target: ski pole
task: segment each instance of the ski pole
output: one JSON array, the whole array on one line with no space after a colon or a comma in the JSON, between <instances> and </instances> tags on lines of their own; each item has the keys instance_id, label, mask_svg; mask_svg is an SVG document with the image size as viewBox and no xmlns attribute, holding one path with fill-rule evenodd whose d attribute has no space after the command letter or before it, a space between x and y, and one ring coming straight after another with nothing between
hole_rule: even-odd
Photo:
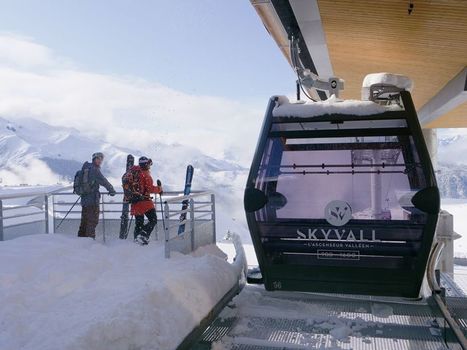
<instances>
[{"instance_id":1,"label":"ski pole","mask_svg":"<svg viewBox=\"0 0 467 350\"><path fill-rule=\"evenodd\" d=\"M163 225L164 231L164 235L166 230L165 222L164 211L163 206L162 193L159 193L160 201L161 212ZM159 179L157 181L157 185L160 187L163 185Z\"/></svg>"},{"instance_id":2,"label":"ski pole","mask_svg":"<svg viewBox=\"0 0 467 350\"><path fill-rule=\"evenodd\" d=\"M55 227L55 230L59 228L63 222L72 210L76 204L77 204L81 197L82 196L78 196L78 198L75 202L70 209L62 219L59 224Z\"/></svg>"}]
</instances>

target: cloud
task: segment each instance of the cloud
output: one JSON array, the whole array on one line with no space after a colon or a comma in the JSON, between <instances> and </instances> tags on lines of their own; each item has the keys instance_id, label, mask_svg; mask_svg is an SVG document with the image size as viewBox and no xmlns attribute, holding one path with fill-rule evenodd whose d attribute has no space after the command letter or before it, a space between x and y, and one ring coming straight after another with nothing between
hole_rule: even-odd
<instances>
[{"instance_id":1,"label":"cloud","mask_svg":"<svg viewBox=\"0 0 467 350\"><path fill-rule=\"evenodd\" d=\"M13 164L6 168L0 169L0 183L9 185L28 184L33 185L37 184L46 185L57 184L59 181L59 177L54 173L50 169L44 162L32 157L30 157L21 164Z\"/></svg>"},{"instance_id":2,"label":"cloud","mask_svg":"<svg viewBox=\"0 0 467 350\"><path fill-rule=\"evenodd\" d=\"M28 69L35 68L33 69L52 67L58 64L62 66L70 65L68 61L55 55L51 49L36 43L29 38L7 33L0 34L0 64L3 66L8 66L19 67Z\"/></svg>"},{"instance_id":3,"label":"cloud","mask_svg":"<svg viewBox=\"0 0 467 350\"><path fill-rule=\"evenodd\" d=\"M69 60L60 57L49 48L39 44L30 39L9 34L0 34L0 115L12 119L22 117L33 117L54 125L74 127L89 134L120 146L144 149L152 147L155 142L178 143L193 146L212 156L220 158L227 154L244 165L248 165L255 145L261 122L263 111L226 98L188 94L157 83L136 77L106 75L79 69Z\"/></svg>"}]
</instances>

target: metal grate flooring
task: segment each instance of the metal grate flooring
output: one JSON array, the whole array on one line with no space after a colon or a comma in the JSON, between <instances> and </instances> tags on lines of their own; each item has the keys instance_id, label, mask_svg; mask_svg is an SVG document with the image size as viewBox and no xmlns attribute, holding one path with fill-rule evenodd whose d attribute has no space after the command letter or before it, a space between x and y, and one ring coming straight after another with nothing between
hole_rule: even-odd
<instances>
[{"instance_id":1,"label":"metal grate flooring","mask_svg":"<svg viewBox=\"0 0 467 350\"><path fill-rule=\"evenodd\" d=\"M446 291L446 296L451 297L462 297L467 298L467 275L457 275L452 276L445 273L441 274L441 275L441 285Z\"/></svg>"},{"instance_id":2,"label":"metal grate flooring","mask_svg":"<svg viewBox=\"0 0 467 350\"><path fill-rule=\"evenodd\" d=\"M430 350L461 349L453 340L452 335L437 310L429 306L428 300L412 301L394 298L278 292L266 292L262 286L248 285L244 289L210 326L204 333L201 339L192 349L197 350L274 350L305 349L402 350L425 349ZM453 275L441 274L441 284L446 290L446 302L450 311L459 323L467 336L467 269Z\"/></svg>"},{"instance_id":3,"label":"metal grate flooring","mask_svg":"<svg viewBox=\"0 0 467 350\"><path fill-rule=\"evenodd\" d=\"M251 350L280 349L362 349L366 350L387 349L391 350L410 349L425 349L429 350L458 349L457 345L446 342L444 324L437 314L424 302L412 302L376 300L333 298L321 295L294 293L291 298L287 298L287 293L269 293L257 286L247 286L223 315L222 313L205 332L201 340L193 349Z\"/></svg>"},{"instance_id":4,"label":"metal grate flooring","mask_svg":"<svg viewBox=\"0 0 467 350\"><path fill-rule=\"evenodd\" d=\"M467 336L467 269L463 268L456 270L454 275L445 274L441 274L441 286L446 289L446 304L451 314L456 320L462 329L465 335Z\"/></svg>"}]
</instances>

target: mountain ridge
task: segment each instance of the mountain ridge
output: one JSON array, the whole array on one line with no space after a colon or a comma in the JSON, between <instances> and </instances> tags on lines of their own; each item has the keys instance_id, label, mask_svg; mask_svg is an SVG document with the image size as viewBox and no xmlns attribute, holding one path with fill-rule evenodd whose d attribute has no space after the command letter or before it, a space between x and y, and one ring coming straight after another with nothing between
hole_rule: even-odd
<instances>
[{"instance_id":1,"label":"mountain ridge","mask_svg":"<svg viewBox=\"0 0 467 350\"><path fill-rule=\"evenodd\" d=\"M55 126L30 118L17 119L13 122L0 116L0 177L20 179L21 183L9 183L15 185L25 183L32 184L41 183L36 178L50 182L43 184L53 184L58 181L68 184L73 178L75 173L86 160L90 160L92 153L100 151L106 154L102 170L112 183L118 186L125 167L127 154L131 153L137 158L143 155L153 158L154 164L152 172L155 179L160 178L166 190L183 190L186 166L191 163L195 168L193 183L193 190L212 190L216 194L218 205L226 215L222 215L221 231L233 230L244 231L246 226L242 219L244 215L241 206L235 204L242 203L243 187L246 180L247 169L229 160L213 158L196 148L180 144L165 144L155 140L150 151L144 153L140 150L116 146L104 141L90 137L73 128ZM34 176L35 169L39 172L47 172L44 177ZM56 179L51 178L51 174L59 175ZM31 175L25 178L24 174Z\"/></svg>"}]
</instances>

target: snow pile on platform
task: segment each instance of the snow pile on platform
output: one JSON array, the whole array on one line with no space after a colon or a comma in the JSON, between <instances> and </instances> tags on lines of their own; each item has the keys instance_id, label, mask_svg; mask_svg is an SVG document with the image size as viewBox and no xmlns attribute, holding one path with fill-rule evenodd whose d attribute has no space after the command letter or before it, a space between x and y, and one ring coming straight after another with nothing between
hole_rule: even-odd
<instances>
[{"instance_id":1,"label":"snow pile on platform","mask_svg":"<svg viewBox=\"0 0 467 350\"><path fill-rule=\"evenodd\" d=\"M69 238L58 235L34 235L0 243L0 350L35 349L59 350L75 349L112 350L125 349L174 349L179 343L237 281L235 268L225 261L225 255L215 246L206 247L194 257L174 254L170 260L163 259L163 246L156 243L143 248L129 241L119 241L105 245L86 238Z\"/></svg>"},{"instance_id":2,"label":"snow pile on platform","mask_svg":"<svg viewBox=\"0 0 467 350\"><path fill-rule=\"evenodd\" d=\"M386 107L382 106L371 101L349 100L342 100L337 98L333 95L328 100L316 102L302 103L291 103L286 96L280 96L273 111L273 117L313 117L334 114L343 114L361 116L379 114L392 110L399 109L399 107L390 106Z\"/></svg>"}]
</instances>

